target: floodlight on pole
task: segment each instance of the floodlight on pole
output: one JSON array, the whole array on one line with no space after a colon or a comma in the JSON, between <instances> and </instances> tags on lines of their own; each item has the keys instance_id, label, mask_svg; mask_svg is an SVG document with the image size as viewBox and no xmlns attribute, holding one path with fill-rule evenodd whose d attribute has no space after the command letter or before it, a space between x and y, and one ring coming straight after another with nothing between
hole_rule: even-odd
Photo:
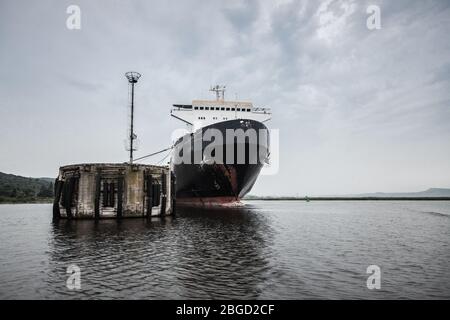
<instances>
[{"instance_id":1,"label":"floodlight on pole","mask_svg":"<svg viewBox=\"0 0 450 320\"><path fill-rule=\"evenodd\" d=\"M134 163L133 162L133 151L135 150L133 144L134 141L137 137L134 133L134 86L137 82L141 76L141 74L137 72L129 72L125 73L125 75L128 80L130 86L131 84L131 109L130 130L130 134L129 139L130 147L129 145L130 157L130 164Z\"/></svg>"}]
</instances>

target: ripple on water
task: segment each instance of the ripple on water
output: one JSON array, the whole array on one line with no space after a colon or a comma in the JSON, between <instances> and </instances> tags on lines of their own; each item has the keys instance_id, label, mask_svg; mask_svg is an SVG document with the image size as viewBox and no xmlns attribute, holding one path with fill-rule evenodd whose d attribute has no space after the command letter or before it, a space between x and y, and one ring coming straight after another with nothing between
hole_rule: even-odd
<instances>
[{"instance_id":1,"label":"ripple on water","mask_svg":"<svg viewBox=\"0 0 450 320\"><path fill-rule=\"evenodd\" d=\"M450 202L312 202L280 201L252 201L242 208L202 211L180 208L176 217L147 220L143 219L92 221L67 221L51 222L51 205L28 205L0 206L0 298L13 299L17 298L108 299L171 299L175 298L202 299L333 299L342 298L365 299L394 298L450 298L449 240L450 222L447 214L450 210ZM372 264L380 265L382 272L382 290L369 292L366 287L366 267ZM76 264L82 269L82 291L69 291L66 287L66 268L71 264Z\"/></svg>"}]
</instances>

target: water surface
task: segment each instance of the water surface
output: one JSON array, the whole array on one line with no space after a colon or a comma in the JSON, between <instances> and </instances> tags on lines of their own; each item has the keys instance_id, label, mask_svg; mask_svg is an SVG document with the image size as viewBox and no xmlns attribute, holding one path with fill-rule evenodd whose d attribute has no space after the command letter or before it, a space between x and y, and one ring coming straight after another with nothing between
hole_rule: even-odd
<instances>
[{"instance_id":1,"label":"water surface","mask_svg":"<svg viewBox=\"0 0 450 320\"><path fill-rule=\"evenodd\" d=\"M417 299L450 298L450 202L424 201L325 201L321 202L285 201L249 201L244 208L237 209L204 211L179 209L176 218L137 219L90 221L51 221L51 205L0 205L0 299L118 299L324 299ZM71 291L66 288L66 269L71 263L81 267L81 291ZM381 290L369 290L366 286L366 267L376 264L381 268Z\"/></svg>"}]
</instances>

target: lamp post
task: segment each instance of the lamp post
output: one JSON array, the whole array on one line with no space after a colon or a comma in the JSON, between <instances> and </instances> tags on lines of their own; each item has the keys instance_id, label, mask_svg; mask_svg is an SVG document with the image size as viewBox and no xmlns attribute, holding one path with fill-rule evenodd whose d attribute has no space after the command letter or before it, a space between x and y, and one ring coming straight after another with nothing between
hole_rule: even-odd
<instances>
[{"instance_id":1,"label":"lamp post","mask_svg":"<svg viewBox=\"0 0 450 320\"><path fill-rule=\"evenodd\" d=\"M130 145L129 149L130 153L130 164L134 163L133 162L133 154L134 148L133 144L134 140L138 137L134 134L134 126L133 128L134 122L134 86L135 84L141 76L141 74L137 72L128 72L124 74L128 80L128 81L131 86L131 109L130 130L130 135L129 137L130 141Z\"/></svg>"}]
</instances>

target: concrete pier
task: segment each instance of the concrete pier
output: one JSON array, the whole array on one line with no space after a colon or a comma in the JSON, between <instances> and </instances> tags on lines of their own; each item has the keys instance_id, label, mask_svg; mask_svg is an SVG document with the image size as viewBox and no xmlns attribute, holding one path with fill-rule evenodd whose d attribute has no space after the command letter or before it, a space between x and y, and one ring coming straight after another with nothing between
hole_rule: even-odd
<instances>
[{"instance_id":1,"label":"concrete pier","mask_svg":"<svg viewBox=\"0 0 450 320\"><path fill-rule=\"evenodd\" d=\"M60 218L77 219L125 218L130 217L145 217L174 214L175 180L168 167L138 164L109 164L105 163L95 164L88 163L63 166L59 170L59 174L55 182L55 197L53 209L53 216L56 220Z\"/></svg>"}]
</instances>

